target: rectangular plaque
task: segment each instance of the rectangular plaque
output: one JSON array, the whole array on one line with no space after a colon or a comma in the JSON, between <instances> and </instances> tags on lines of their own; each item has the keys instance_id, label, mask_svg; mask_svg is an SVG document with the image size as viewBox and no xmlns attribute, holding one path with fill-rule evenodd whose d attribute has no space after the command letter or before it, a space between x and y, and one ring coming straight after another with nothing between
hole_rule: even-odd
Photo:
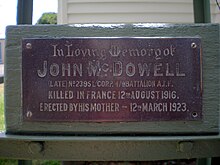
<instances>
[{"instance_id":1,"label":"rectangular plaque","mask_svg":"<svg viewBox=\"0 0 220 165\"><path fill-rule=\"evenodd\" d=\"M47 121L86 122L124 122L133 121L137 122L152 121L160 121L165 120L169 121L180 120L185 121L202 119L202 92L201 59L201 38L59 38L47 39L34 38L30 39L23 39L22 44L22 95L23 121Z\"/></svg>"}]
</instances>

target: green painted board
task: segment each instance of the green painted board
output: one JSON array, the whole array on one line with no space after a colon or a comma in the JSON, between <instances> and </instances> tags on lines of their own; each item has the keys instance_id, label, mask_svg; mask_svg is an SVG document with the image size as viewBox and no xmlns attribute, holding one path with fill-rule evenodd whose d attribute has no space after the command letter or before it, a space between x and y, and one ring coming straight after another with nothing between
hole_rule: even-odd
<instances>
[{"instance_id":1,"label":"green painted board","mask_svg":"<svg viewBox=\"0 0 220 165\"><path fill-rule=\"evenodd\" d=\"M31 160L39 159L52 160L81 161L141 161L162 160L185 159L195 158L220 157L220 135L196 136L56 136L16 135L5 135L4 133L0 133L0 158Z\"/></svg>"},{"instance_id":2,"label":"green painted board","mask_svg":"<svg viewBox=\"0 0 220 165\"><path fill-rule=\"evenodd\" d=\"M109 25L103 24L101 25L63 25L55 26L51 25L41 26L11 26L7 27L6 38L5 76L5 101L6 129L7 133L22 133L63 134L209 134L218 133L219 129L219 104L220 88L219 73L220 69L219 50L219 24L178 24L174 25L170 24L146 24L124 25ZM72 37L122 37L126 38L133 37L148 37L177 38L200 38L202 47L201 53L202 55L201 61L202 65L202 90L203 94L202 99L202 110L203 116L201 120L179 120L177 121L171 120L161 121L163 120L151 121L146 121L142 122L138 121L134 122L125 121L115 122L85 122L79 121L75 122L65 121L31 121L23 120L22 97L22 39L49 39L70 38Z\"/></svg>"}]
</instances>

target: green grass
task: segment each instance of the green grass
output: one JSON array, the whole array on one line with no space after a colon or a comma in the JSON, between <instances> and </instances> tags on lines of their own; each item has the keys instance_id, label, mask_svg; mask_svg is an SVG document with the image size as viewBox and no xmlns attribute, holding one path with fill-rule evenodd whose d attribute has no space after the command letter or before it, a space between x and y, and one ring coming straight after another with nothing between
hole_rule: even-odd
<instances>
[{"instance_id":1,"label":"green grass","mask_svg":"<svg viewBox=\"0 0 220 165\"><path fill-rule=\"evenodd\" d=\"M4 84L0 84L0 131L1 131L5 130L4 117Z\"/></svg>"},{"instance_id":2,"label":"green grass","mask_svg":"<svg viewBox=\"0 0 220 165\"><path fill-rule=\"evenodd\" d=\"M0 165L17 165L18 163L18 161L16 160L0 159Z\"/></svg>"},{"instance_id":3,"label":"green grass","mask_svg":"<svg viewBox=\"0 0 220 165\"><path fill-rule=\"evenodd\" d=\"M59 165L62 164L58 161L54 161L44 160L33 160L32 163L32 165ZM18 165L18 161L16 160L2 159L0 159L0 165Z\"/></svg>"}]
</instances>

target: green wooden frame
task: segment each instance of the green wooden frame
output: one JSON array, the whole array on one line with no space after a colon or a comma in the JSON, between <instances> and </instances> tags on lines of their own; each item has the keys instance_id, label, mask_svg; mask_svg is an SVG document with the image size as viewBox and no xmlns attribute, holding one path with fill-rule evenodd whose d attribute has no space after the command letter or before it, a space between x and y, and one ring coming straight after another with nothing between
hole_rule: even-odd
<instances>
[{"instance_id":1,"label":"green wooden frame","mask_svg":"<svg viewBox=\"0 0 220 165\"><path fill-rule=\"evenodd\" d=\"M148 24L126 25L106 25L94 25L86 26L82 25L64 26L9 26L7 29L6 53L5 80L5 101L6 129L7 133L24 133L63 134L143 134L211 134L219 132L219 98L220 94L219 77L220 68L219 47L219 24L189 24L183 25L161 24ZM127 122L117 123L102 123L52 122L23 122L22 118L21 87L21 52L22 54L21 43L22 38L37 38L70 37L115 37L113 36L121 37L125 36L130 37L201 37L203 53L202 52L203 74L203 115L204 117L202 121L172 121L150 122L135 122L131 123Z\"/></svg>"},{"instance_id":2,"label":"green wooden frame","mask_svg":"<svg viewBox=\"0 0 220 165\"><path fill-rule=\"evenodd\" d=\"M134 136L110 136L106 137L100 136L62 136L43 136L7 135L4 133L0 133L0 158L29 159L55 159L60 160L83 161L87 160L92 161L135 161L133 160L142 161L151 160L193 158L215 157L220 156L220 135L198 136L144 136L140 137ZM179 28L178 27L172 28L173 25L159 26L157 24L158 30L149 29L149 31L155 32L159 37L161 34L165 35L169 26L171 27L169 33L174 29L173 35L197 35L208 38L203 41L205 44L205 57L210 56L204 60L206 70L211 69L212 76L208 76L206 82L211 81L212 92L205 96L214 95L216 98L209 103L216 106L211 106L203 105L209 109L205 110L208 120L204 120L202 125L206 125L204 129L200 126L193 125L194 130L199 133L219 133L219 102L215 99L219 98L219 93L212 90L219 91L219 63L219 57L216 56L212 57L216 51L219 52L219 39L218 25L198 25L193 25L188 29L186 24ZM8 38L12 40L7 43L8 51L16 56L9 57L9 63L6 67L7 71L6 76L8 82L16 80L20 80L20 59L21 49L19 45L19 41L22 35L17 35L18 32L22 31L22 27L8 27ZM7 128L11 133L28 132L35 132L39 130L30 131L31 128L22 123L20 114L21 110L16 107L10 106L5 109L16 108L11 112L7 112ZM210 8L209 3L205 0L194 0L194 15L196 23L206 22L210 22ZM23 7L18 5L18 16L17 20L18 24L22 24L26 23L31 24L32 20L31 17L33 4L29 3L30 7ZM51 29L47 28L43 30L38 27L34 27L34 35L38 37L45 37L53 30L52 34L60 36L59 30L61 30L63 35L68 36L68 32L63 31L72 27L62 27L58 29L52 25ZM21 89L13 83L6 86L6 91L12 87L13 93L6 94L9 100L6 99L6 105L11 99L16 102L15 105L19 102ZM140 29L131 27L126 29L129 33L133 28L136 32L130 35L140 35ZM27 37L32 37L28 33L29 27L25 27L23 33ZM27 11L26 16L27 21L23 20L24 15L20 14L24 11ZM199 8L197 3L204 3L205 7ZM93 29L91 35L97 34L97 29ZM21 5L26 6L23 0L18 0ZM214 62L216 69L207 63ZM116 34L126 34L118 29ZM205 84L205 89L209 88L209 84ZM213 28L215 33L208 32ZM165 28L164 34L160 31ZM86 29L82 29L80 35ZM8 120L15 119L15 122ZM108 29L103 31L108 33ZM77 35L73 31L71 34ZM206 16L204 21L204 12ZM8 66L14 66L10 69ZM25 161L27 165L30 162ZM167 131L166 128L162 133ZM209 41L215 44L210 44ZM37 125L33 124L34 128ZM208 112L210 110L215 112ZM200 19L202 15L202 20Z\"/></svg>"},{"instance_id":3,"label":"green wooden frame","mask_svg":"<svg viewBox=\"0 0 220 165\"><path fill-rule=\"evenodd\" d=\"M0 134L0 158L10 158L27 160L36 159L72 161L144 161L161 160L184 159L197 158L216 157L220 156L220 135L204 136L42 136L32 135L34 136L16 135L10 135Z\"/></svg>"}]
</instances>

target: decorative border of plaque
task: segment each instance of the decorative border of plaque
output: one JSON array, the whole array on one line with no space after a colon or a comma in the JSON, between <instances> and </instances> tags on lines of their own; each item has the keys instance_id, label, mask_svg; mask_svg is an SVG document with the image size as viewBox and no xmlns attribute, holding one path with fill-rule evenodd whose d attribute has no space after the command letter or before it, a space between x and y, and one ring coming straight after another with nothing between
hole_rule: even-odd
<instances>
[{"instance_id":1,"label":"decorative border of plaque","mask_svg":"<svg viewBox=\"0 0 220 165\"><path fill-rule=\"evenodd\" d=\"M153 37L113 38L109 38L54 38L48 39L34 38L22 40L22 95L23 121L80 122L135 122L158 121L177 121L202 120L202 95L201 38L165 38Z\"/></svg>"}]
</instances>

